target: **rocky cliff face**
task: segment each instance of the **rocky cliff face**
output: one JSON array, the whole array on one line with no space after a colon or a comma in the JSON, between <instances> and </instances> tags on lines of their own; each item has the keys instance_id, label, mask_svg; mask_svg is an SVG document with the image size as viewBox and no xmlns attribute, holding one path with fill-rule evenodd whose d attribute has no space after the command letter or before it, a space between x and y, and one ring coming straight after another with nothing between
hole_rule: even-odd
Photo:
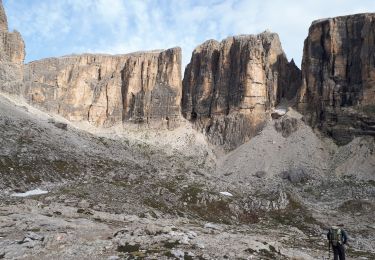
<instances>
[{"instance_id":1,"label":"rocky cliff face","mask_svg":"<svg viewBox=\"0 0 375 260\"><path fill-rule=\"evenodd\" d=\"M220 43L213 40L208 41L199 46L194 50L190 64L186 68L183 83L182 112L185 117L190 120L207 135L212 143L223 146L229 150L241 144L257 133L263 127L269 112L282 98L292 99L300 83L300 72L293 62L289 63L283 51L277 34L265 32L258 35L246 35L227 38Z\"/></svg>"},{"instance_id":2,"label":"rocky cliff face","mask_svg":"<svg viewBox=\"0 0 375 260\"><path fill-rule=\"evenodd\" d=\"M50 112L59 114L72 121L87 121L96 126L109 126L122 122L134 122L157 128L162 127L173 128L179 125L180 112L200 130L206 134L211 143L223 146L228 151L247 141L262 129L272 109L283 99L291 100L297 95L297 107L305 116L306 122L331 136L340 144L346 144L358 135L375 135L375 14L361 14L314 21L305 42L302 69L302 75L293 60L289 63L284 53L277 34L267 32L257 35L246 35L230 37L220 42L209 40L196 48L186 69L184 79L181 84L181 50L176 48L163 51L143 52L116 56L88 54L41 60L24 65L25 45L19 32L9 32L5 11L0 0L0 91L24 96L30 103Z\"/></svg>"},{"instance_id":3,"label":"rocky cliff face","mask_svg":"<svg viewBox=\"0 0 375 260\"><path fill-rule=\"evenodd\" d=\"M117 56L101 55L85 55L46 59L23 65L25 56L24 45L21 35L17 32L8 32L7 18L1 0L0 1L0 90L8 93L24 96L30 103L47 111L59 114L72 121L87 121L97 126L108 126L121 122L129 122L144 123L151 127L163 127L172 128L178 125L180 118L181 84L181 49L177 48L161 51L143 52Z\"/></svg>"},{"instance_id":4,"label":"rocky cliff face","mask_svg":"<svg viewBox=\"0 0 375 260\"><path fill-rule=\"evenodd\" d=\"M172 128L178 124L180 112L181 88L181 48L175 48L164 51L143 52L126 55L111 56L107 55L83 55L41 60L26 65L24 79L26 86L24 94L31 103L51 112L59 114L72 121L88 121L97 126L109 126L119 122L132 121L130 122L145 123L152 127L164 127Z\"/></svg>"},{"instance_id":5,"label":"rocky cliff face","mask_svg":"<svg viewBox=\"0 0 375 260\"><path fill-rule=\"evenodd\" d=\"M299 108L305 115L306 119L312 126L316 126L332 137L340 144L344 144L350 141L354 136L371 134L375 136L375 14L359 14L316 21L310 26L308 38L305 40L303 62L302 66L303 82L299 95Z\"/></svg>"},{"instance_id":6,"label":"rocky cliff face","mask_svg":"<svg viewBox=\"0 0 375 260\"><path fill-rule=\"evenodd\" d=\"M2 1L0 0L0 90L10 93L14 94L18 94L22 86L22 66L24 61L25 53L25 48L23 40L19 32L9 32L8 29L7 18L3 6Z\"/></svg>"},{"instance_id":7,"label":"rocky cliff face","mask_svg":"<svg viewBox=\"0 0 375 260\"><path fill-rule=\"evenodd\" d=\"M8 27L7 18L3 5L2 0L0 0L0 30L3 31L8 31Z\"/></svg>"}]
</instances>

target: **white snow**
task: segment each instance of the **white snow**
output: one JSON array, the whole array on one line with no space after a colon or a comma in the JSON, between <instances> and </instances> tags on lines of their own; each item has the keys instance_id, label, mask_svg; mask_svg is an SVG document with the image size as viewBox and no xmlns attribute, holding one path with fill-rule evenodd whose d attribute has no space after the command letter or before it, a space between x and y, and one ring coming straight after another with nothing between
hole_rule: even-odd
<instances>
[{"instance_id":1,"label":"white snow","mask_svg":"<svg viewBox=\"0 0 375 260\"><path fill-rule=\"evenodd\" d=\"M221 195L228 196L232 197L233 195L231 193L227 192L220 192Z\"/></svg>"},{"instance_id":2,"label":"white snow","mask_svg":"<svg viewBox=\"0 0 375 260\"><path fill-rule=\"evenodd\" d=\"M275 108L273 112L278 114L281 115L281 116L286 114L287 112L287 110L283 108L277 108L276 110Z\"/></svg>"},{"instance_id":3,"label":"white snow","mask_svg":"<svg viewBox=\"0 0 375 260\"><path fill-rule=\"evenodd\" d=\"M49 191L44 191L38 188L39 189L33 189L35 190L28 191L24 193L15 193L10 196L14 197L25 197L38 195L47 194L48 192Z\"/></svg>"}]
</instances>

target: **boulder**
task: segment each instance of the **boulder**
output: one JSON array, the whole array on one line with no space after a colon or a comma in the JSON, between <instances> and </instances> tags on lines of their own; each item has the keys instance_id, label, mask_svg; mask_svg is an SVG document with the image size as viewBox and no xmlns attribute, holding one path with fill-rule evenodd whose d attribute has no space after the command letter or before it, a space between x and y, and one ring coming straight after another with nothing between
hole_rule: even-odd
<instances>
[{"instance_id":1,"label":"boulder","mask_svg":"<svg viewBox=\"0 0 375 260\"><path fill-rule=\"evenodd\" d=\"M256 177L261 178L263 178L268 174L264 171L257 171L255 174Z\"/></svg>"},{"instance_id":2,"label":"boulder","mask_svg":"<svg viewBox=\"0 0 375 260\"><path fill-rule=\"evenodd\" d=\"M302 169L289 169L291 170L281 172L280 174L280 178L289 180L292 184L297 184L306 182L309 178L309 175Z\"/></svg>"},{"instance_id":3,"label":"boulder","mask_svg":"<svg viewBox=\"0 0 375 260\"><path fill-rule=\"evenodd\" d=\"M68 125L65 123L60 122L56 122L55 124L54 122L55 127L56 127L63 130L67 130L68 129Z\"/></svg>"}]
</instances>

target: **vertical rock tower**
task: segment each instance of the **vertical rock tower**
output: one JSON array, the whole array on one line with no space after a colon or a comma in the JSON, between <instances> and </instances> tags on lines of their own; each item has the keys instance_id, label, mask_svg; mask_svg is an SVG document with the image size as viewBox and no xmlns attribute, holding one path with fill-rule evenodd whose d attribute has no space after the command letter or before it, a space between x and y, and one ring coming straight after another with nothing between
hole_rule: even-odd
<instances>
[{"instance_id":1,"label":"vertical rock tower","mask_svg":"<svg viewBox=\"0 0 375 260\"><path fill-rule=\"evenodd\" d=\"M186 67L183 83L182 112L185 117L190 120L207 135L210 141L217 145L223 145L225 149L232 149L245 142L262 129L272 108L283 98L289 99L293 98L300 84L300 71L295 65L293 61L289 63L282 49L278 34L265 32L258 35L246 35L230 37L220 42L210 40L197 47L193 53L190 64Z\"/></svg>"},{"instance_id":2,"label":"vertical rock tower","mask_svg":"<svg viewBox=\"0 0 375 260\"><path fill-rule=\"evenodd\" d=\"M298 107L305 115L307 122L323 131L336 140L338 144L345 144L351 141L355 136L366 135L375 135L375 14L360 14L320 20L313 22L309 30L309 35L305 41L302 68L303 83L298 95Z\"/></svg>"},{"instance_id":3,"label":"vertical rock tower","mask_svg":"<svg viewBox=\"0 0 375 260\"><path fill-rule=\"evenodd\" d=\"M12 32L8 32L8 26L6 14L3 5L2 0L0 0L0 38L1 36L0 45L0 90L8 93L15 94L20 94L22 90L22 80L23 76L22 74L23 64L25 56L25 47L24 42L19 32L16 31Z\"/></svg>"}]
</instances>

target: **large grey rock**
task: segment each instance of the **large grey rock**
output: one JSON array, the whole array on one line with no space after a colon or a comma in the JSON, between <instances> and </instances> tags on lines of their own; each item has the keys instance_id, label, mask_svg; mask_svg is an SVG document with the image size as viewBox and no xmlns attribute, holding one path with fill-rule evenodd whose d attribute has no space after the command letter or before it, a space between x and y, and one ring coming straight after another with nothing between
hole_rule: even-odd
<instances>
[{"instance_id":1,"label":"large grey rock","mask_svg":"<svg viewBox=\"0 0 375 260\"><path fill-rule=\"evenodd\" d=\"M281 172L280 174L280 178L289 180L291 183L296 184L305 182L309 179L309 175L307 174L305 170L301 169L289 169L291 170Z\"/></svg>"},{"instance_id":2,"label":"large grey rock","mask_svg":"<svg viewBox=\"0 0 375 260\"><path fill-rule=\"evenodd\" d=\"M375 58L375 47L374 43L375 33L375 13L370 13L331 18L313 22L309 30L309 35L305 41L302 68L302 85L298 95L298 108L305 116L306 121L311 125L318 128L336 140L338 144L345 144L351 141L355 136L364 135L375 135Z\"/></svg>"}]
</instances>

